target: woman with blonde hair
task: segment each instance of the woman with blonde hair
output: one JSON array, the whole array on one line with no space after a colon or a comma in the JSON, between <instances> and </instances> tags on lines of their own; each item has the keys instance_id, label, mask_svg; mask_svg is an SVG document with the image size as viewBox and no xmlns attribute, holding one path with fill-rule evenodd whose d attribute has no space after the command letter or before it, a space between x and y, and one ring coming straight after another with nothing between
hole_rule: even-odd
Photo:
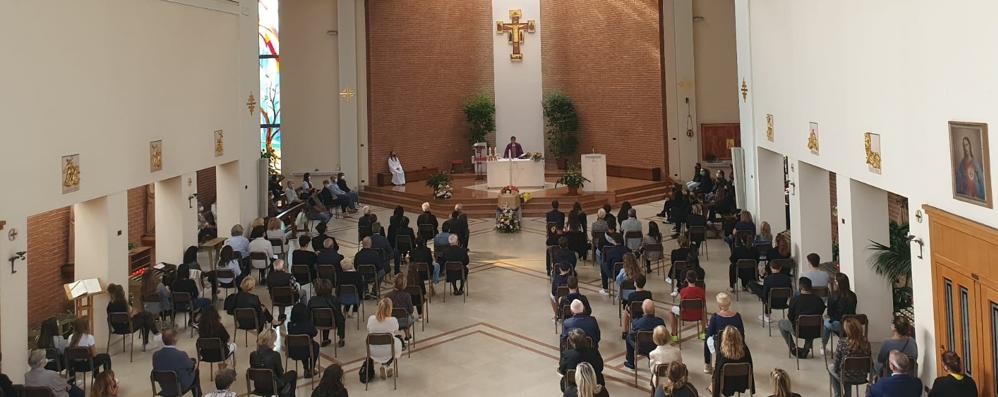
<instances>
[{"instance_id":1,"label":"woman with blonde hair","mask_svg":"<svg viewBox=\"0 0 998 397\"><path fill-rule=\"evenodd\" d=\"M704 373L709 374L713 372L711 365L711 361L722 336L722 332L731 325L744 334L744 325L740 313L731 310L731 296L726 292L719 292L716 296L716 302L718 306L718 311L712 315L708 322L706 334L707 336L704 343L704 358L705 362Z\"/></svg>"},{"instance_id":2,"label":"woman with blonde hair","mask_svg":"<svg viewBox=\"0 0 998 397\"><path fill-rule=\"evenodd\" d=\"M380 364L380 377L383 379L394 375L391 365L393 361L399 357L403 348L402 342L398 335L400 329L398 320L392 316L393 304L391 299L387 298L383 298L378 303L378 307L376 313L370 316L367 323L367 329L369 334L390 334L394 337L394 349L390 346L383 345L373 346L370 347L370 353L373 361Z\"/></svg>"},{"instance_id":3,"label":"woman with blonde hair","mask_svg":"<svg viewBox=\"0 0 998 397\"><path fill-rule=\"evenodd\" d=\"M285 239L284 226L282 221L278 217L273 217L267 221L265 237L269 240L276 240L278 239L286 243Z\"/></svg>"},{"instance_id":4,"label":"woman with blonde hair","mask_svg":"<svg viewBox=\"0 0 998 397\"><path fill-rule=\"evenodd\" d=\"M728 396L732 396L734 393L746 390L751 386L751 393L755 393L754 382L747 382L729 379L725 381L724 390L720 390L720 384L722 372L725 364L732 364L745 363L752 364L752 360L750 352L744 341L742 334L735 326L726 326L722 334L722 338L717 351L717 361L713 373L711 386L709 389L713 397Z\"/></svg>"},{"instance_id":5,"label":"woman with blonde hair","mask_svg":"<svg viewBox=\"0 0 998 397\"><path fill-rule=\"evenodd\" d=\"M270 328L266 328L258 333L257 342L257 349L250 353L250 367L254 369L268 369L277 377L276 381L277 385L277 394L281 397L294 396L294 391L297 379L297 374L295 370L285 372L282 364L283 360L280 353L274 350L277 336L274 330Z\"/></svg>"},{"instance_id":6,"label":"woman with blonde hair","mask_svg":"<svg viewBox=\"0 0 998 397\"><path fill-rule=\"evenodd\" d=\"M759 233L755 236L754 245L758 247L759 246L772 246L773 238L771 227L769 223L764 220L760 225Z\"/></svg>"},{"instance_id":7,"label":"woman with blonde hair","mask_svg":"<svg viewBox=\"0 0 998 397\"><path fill-rule=\"evenodd\" d=\"M839 339L834 353L834 357L828 367L829 376L831 388L835 397L845 396L850 397L852 393L852 387L841 388L840 383L851 384L866 382L869 371L846 371L842 366L847 357L869 357L871 353L871 347L861 323L856 318L847 318L842 325L846 337Z\"/></svg>"},{"instance_id":8,"label":"woman with blonde hair","mask_svg":"<svg viewBox=\"0 0 998 397\"><path fill-rule=\"evenodd\" d=\"M118 382L113 371L107 370L97 374L92 387L92 397L117 397L119 394L119 387Z\"/></svg>"},{"instance_id":9,"label":"woman with blonde hair","mask_svg":"<svg viewBox=\"0 0 998 397\"><path fill-rule=\"evenodd\" d=\"M768 397L802 397L798 394L791 391L791 381L789 375L782 369L776 368L771 373L771 377L773 384L774 393Z\"/></svg>"},{"instance_id":10,"label":"woman with blonde hair","mask_svg":"<svg viewBox=\"0 0 998 397\"><path fill-rule=\"evenodd\" d=\"M595 371L589 363L581 362L575 369L574 385L569 385L565 390L564 397L589 397L608 396L604 386L598 383Z\"/></svg>"},{"instance_id":11,"label":"woman with blonde hair","mask_svg":"<svg viewBox=\"0 0 998 397\"><path fill-rule=\"evenodd\" d=\"M649 367L652 373L651 383L653 387L657 383L657 376L654 371L656 365L666 365L673 362L682 362L682 356L679 348L671 344L672 337L666 326L661 325L654 328L652 339L657 347L649 353Z\"/></svg>"}]
</instances>

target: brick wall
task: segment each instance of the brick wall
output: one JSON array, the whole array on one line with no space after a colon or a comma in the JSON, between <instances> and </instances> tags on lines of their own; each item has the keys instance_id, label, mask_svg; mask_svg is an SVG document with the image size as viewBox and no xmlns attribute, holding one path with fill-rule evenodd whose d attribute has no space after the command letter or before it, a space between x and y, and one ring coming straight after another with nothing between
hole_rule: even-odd
<instances>
[{"instance_id":1,"label":"brick wall","mask_svg":"<svg viewBox=\"0 0 998 397\"><path fill-rule=\"evenodd\" d=\"M890 220L899 224L904 224L908 223L908 198L889 192L888 193L888 202L889 218Z\"/></svg>"},{"instance_id":2,"label":"brick wall","mask_svg":"<svg viewBox=\"0 0 998 397\"><path fill-rule=\"evenodd\" d=\"M69 231L71 214L70 208L67 207L27 217L27 241L28 295L28 326L35 327L45 319L65 311L67 302L61 285L72 281L62 279L61 267L67 263L70 235Z\"/></svg>"},{"instance_id":3,"label":"brick wall","mask_svg":"<svg viewBox=\"0 0 998 397\"><path fill-rule=\"evenodd\" d=\"M493 93L492 40L495 35L490 0L451 1L447 0L424 0L420 1L367 1L368 31L369 138L370 180L379 172L386 172L388 151L398 150L404 167L410 170L433 167L447 169L451 160L460 159L469 161L471 150L467 138L467 127L461 107L464 100L477 92Z\"/></svg>"},{"instance_id":4,"label":"brick wall","mask_svg":"<svg viewBox=\"0 0 998 397\"><path fill-rule=\"evenodd\" d=\"M146 227L147 195L147 186L141 186L135 188L129 189L127 193L128 221L128 242L137 246L141 246L141 240L143 235L145 235Z\"/></svg>"},{"instance_id":5,"label":"brick wall","mask_svg":"<svg viewBox=\"0 0 998 397\"><path fill-rule=\"evenodd\" d=\"M574 99L580 117L581 139L579 151L587 154L594 146L598 152L606 153L608 164L667 169L664 127L661 56L660 12L658 0L581 0L577 1L541 1L543 32L542 38L544 91L560 90Z\"/></svg>"},{"instance_id":6,"label":"brick wall","mask_svg":"<svg viewBox=\"0 0 998 397\"><path fill-rule=\"evenodd\" d=\"M198 201L199 203L208 207L216 201L216 167L210 167L197 171L197 185Z\"/></svg>"}]
</instances>

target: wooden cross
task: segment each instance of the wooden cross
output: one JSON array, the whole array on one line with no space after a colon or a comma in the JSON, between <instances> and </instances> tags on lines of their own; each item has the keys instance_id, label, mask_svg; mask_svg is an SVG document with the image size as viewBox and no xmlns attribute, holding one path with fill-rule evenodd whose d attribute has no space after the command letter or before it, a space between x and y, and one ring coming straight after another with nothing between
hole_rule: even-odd
<instances>
[{"instance_id":1,"label":"wooden cross","mask_svg":"<svg viewBox=\"0 0 998 397\"><path fill-rule=\"evenodd\" d=\"M497 21L497 34L507 34L509 43L513 45L513 51L510 57L512 61L522 61L523 57L521 50L521 46L524 42L524 32L531 33L535 33L535 20L529 20L525 22L520 22L522 15L522 10L517 9L509 11L511 23L507 23L502 21Z\"/></svg>"}]
</instances>

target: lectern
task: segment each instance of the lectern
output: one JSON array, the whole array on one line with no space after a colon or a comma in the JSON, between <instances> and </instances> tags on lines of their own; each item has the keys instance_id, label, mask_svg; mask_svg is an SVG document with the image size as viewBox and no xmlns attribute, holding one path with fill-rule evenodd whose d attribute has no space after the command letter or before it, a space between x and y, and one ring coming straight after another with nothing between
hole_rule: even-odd
<instances>
[{"instance_id":1,"label":"lectern","mask_svg":"<svg viewBox=\"0 0 998 397\"><path fill-rule=\"evenodd\" d=\"M587 193L594 192L607 192L606 154L592 153L594 154L585 154L581 156L581 175L590 181L583 186L582 191Z\"/></svg>"}]
</instances>

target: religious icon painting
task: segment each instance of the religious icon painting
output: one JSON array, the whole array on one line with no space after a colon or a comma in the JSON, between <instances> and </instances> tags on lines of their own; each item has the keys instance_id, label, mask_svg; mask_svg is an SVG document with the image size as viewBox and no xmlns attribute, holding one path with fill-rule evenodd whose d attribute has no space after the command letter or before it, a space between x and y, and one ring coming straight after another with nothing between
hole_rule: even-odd
<instances>
[{"instance_id":1,"label":"religious icon painting","mask_svg":"<svg viewBox=\"0 0 998 397\"><path fill-rule=\"evenodd\" d=\"M989 149L987 123L949 122L949 133L953 186L953 195L955 199L993 209L993 202L990 172Z\"/></svg>"},{"instance_id":2,"label":"religious icon painting","mask_svg":"<svg viewBox=\"0 0 998 397\"><path fill-rule=\"evenodd\" d=\"M775 137L774 118L773 114L766 114L766 124L767 122L766 137L769 142L774 142Z\"/></svg>"},{"instance_id":3,"label":"religious icon painting","mask_svg":"<svg viewBox=\"0 0 998 397\"><path fill-rule=\"evenodd\" d=\"M817 155L820 153L819 146L818 123L814 122L810 122L807 143L807 147L811 152L813 154Z\"/></svg>"},{"instance_id":4,"label":"religious icon painting","mask_svg":"<svg viewBox=\"0 0 998 397\"><path fill-rule=\"evenodd\" d=\"M74 154L72 155L62 156L61 160L62 188L62 193L64 194L78 191L80 186L81 179L80 162L80 158L79 154Z\"/></svg>"},{"instance_id":5,"label":"religious icon painting","mask_svg":"<svg viewBox=\"0 0 998 397\"><path fill-rule=\"evenodd\" d=\"M866 158L866 164L868 165L869 171L877 174L881 174L881 135L870 132L864 133L864 142Z\"/></svg>"},{"instance_id":6,"label":"religious icon painting","mask_svg":"<svg viewBox=\"0 0 998 397\"><path fill-rule=\"evenodd\" d=\"M224 155L224 132L225 131L221 130L214 131L213 139L214 153L215 157L220 157Z\"/></svg>"},{"instance_id":7,"label":"religious icon painting","mask_svg":"<svg viewBox=\"0 0 998 397\"><path fill-rule=\"evenodd\" d=\"M162 164L163 160L162 155L162 140L150 141L150 172L156 172L162 170Z\"/></svg>"}]
</instances>

